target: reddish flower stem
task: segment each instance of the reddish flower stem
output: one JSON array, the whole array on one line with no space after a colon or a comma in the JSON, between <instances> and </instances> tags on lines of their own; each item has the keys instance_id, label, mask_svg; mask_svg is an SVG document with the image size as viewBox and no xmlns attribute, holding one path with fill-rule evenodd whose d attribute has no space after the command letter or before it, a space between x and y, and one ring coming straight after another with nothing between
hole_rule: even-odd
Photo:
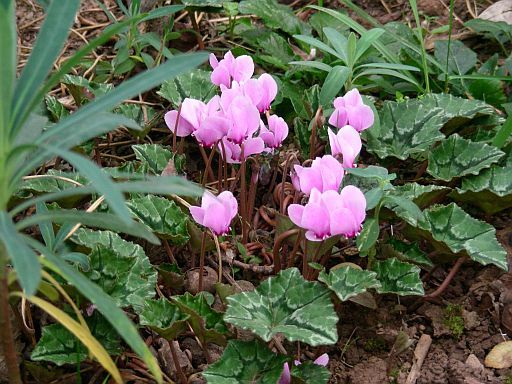
<instances>
[{"instance_id":1,"label":"reddish flower stem","mask_svg":"<svg viewBox=\"0 0 512 384\"><path fill-rule=\"evenodd\" d=\"M176 154L177 148L177 132L179 121L181 115L181 111L182 105L181 103L179 107L178 106L177 116L174 128L173 133L172 150L174 154Z\"/></svg>"},{"instance_id":2,"label":"reddish flower stem","mask_svg":"<svg viewBox=\"0 0 512 384\"><path fill-rule=\"evenodd\" d=\"M241 189L240 200L240 211L242 219L242 244L245 244L247 241L247 206L246 193L247 195L246 187L247 189L246 182L246 161L244 153L244 145L242 142L241 147L241 161L240 178L241 180L240 185Z\"/></svg>"},{"instance_id":3,"label":"reddish flower stem","mask_svg":"<svg viewBox=\"0 0 512 384\"><path fill-rule=\"evenodd\" d=\"M273 249L274 274L278 274L281 269L281 260L280 253L279 251L283 242L283 241L292 236L300 233L300 229L296 228L295 229L291 229L284 232L280 234L280 235L276 237Z\"/></svg>"},{"instance_id":4,"label":"reddish flower stem","mask_svg":"<svg viewBox=\"0 0 512 384\"><path fill-rule=\"evenodd\" d=\"M198 288L198 292L201 292L203 289L203 283L204 263L205 256L206 238L206 229L202 234L201 244L200 257L199 275Z\"/></svg>"},{"instance_id":5,"label":"reddish flower stem","mask_svg":"<svg viewBox=\"0 0 512 384\"><path fill-rule=\"evenodd\" d=\"M199 146L199 149L202 157L205 164L205 174L208 173L207 177L209 177L212 179L214 179L214 175L212 170L210 166L209 165L208 157L206 153L204 148L201 146Z\"/></svg>"},{"instance_id":6,"label":"reddish flower stem","mask_svg":"<svg viewBox=\"0 0 512 384\"><path fill-rule=\"evenodd\" d=\"M215 153L214 147L213 149L212 147L210 154L207 159L206 165L206 169L209 171L203 174L202 183L202 187L204 188L209 173L211 172L210 176L213 176L213 171L211 167L212 160Z\"/></svg>"},{"instance_id":7,"label":"reddish flower stem","mask_svg":"<svg viewBox=\"0 0 512 384\"><path fill-rule=\"evenodd\" d=\"M459 258L458 258L454 265L444 280L438 288L433 292L424 296L424 299L429 300L429 299L433 299L437 297L443 293L449 285L452 280L466 259L466 258L467 257L463 256Z\"/></svg>"}]
</instances>

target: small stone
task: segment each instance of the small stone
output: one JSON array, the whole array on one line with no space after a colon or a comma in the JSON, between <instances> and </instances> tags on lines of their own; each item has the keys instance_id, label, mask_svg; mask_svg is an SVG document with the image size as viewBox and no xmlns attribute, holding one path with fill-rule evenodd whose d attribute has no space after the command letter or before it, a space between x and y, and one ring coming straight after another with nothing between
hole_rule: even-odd
<instances>
[{"instance_id":1,"label":"small stone","mask_svg":"<svg viewBox=\"0 0 512 384\"><path fill-rule=\"evenodd\" d=\"M484 370L484 366L483 365L480 361L474 354L470 354L466 360L465 362L466 366L471 369L475 372L481 372Z\"/></svg>"}]
</instances>

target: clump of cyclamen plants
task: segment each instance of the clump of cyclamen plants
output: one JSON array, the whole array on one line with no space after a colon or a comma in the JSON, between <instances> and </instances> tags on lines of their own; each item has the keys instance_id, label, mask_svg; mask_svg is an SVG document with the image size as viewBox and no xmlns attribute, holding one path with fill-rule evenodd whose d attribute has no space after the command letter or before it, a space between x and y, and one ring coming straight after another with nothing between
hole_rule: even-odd
<instances>
[{"instance_id":1,"label":"clump of cyclamen plants","mask_svg":"<svg viewBox=\"0 0 512 384\"><path fill-rule=\"evenodd\" d=\"M178 109L166 113L165 120L170 130L178 137L193 136L202 148L210 148L211 152L206 164L205 175L216 150L227 169L227 164L240 164L240 179L241 183L240 210L231 192L223 191L223 185L220 180L227 172L222 172L219 167L219 196L215 197L209 192L204 193L201 207L191 207L191 213L196 222L210 229L215 236L226 234L232 220L239 211L242 217L242 238L246 239L249 206L246 201L245 164L248 157L266 152L272 153L281 146L289 131L287 123L279 116L270 114L271 105L278 92L277 82L267 73L253 79L254 63L250 56L235 57L228 51L221 61L210 54L210 64L213 69L210 80L220 88L220 93L207 102L186 98ZM305 230L305 237L311 241L323 241L334 236L354 237L359 233L366 215L366 200L361 190L354 186L346 186L340 191L346 169L356 167L356 160L362 147L360 132L370 127L374 120L373 110L364 104L357 89L353 89L343 96L334 100L335 109L328 122L338 130L328 130L331 153L314 159L309 166L295 165L291 175L292 183L296 190L308 197L306 204L291 204L288 208L288 215L294 224ZM201 260L205 257L202 249Z\"/></svg>"}]
</instances>

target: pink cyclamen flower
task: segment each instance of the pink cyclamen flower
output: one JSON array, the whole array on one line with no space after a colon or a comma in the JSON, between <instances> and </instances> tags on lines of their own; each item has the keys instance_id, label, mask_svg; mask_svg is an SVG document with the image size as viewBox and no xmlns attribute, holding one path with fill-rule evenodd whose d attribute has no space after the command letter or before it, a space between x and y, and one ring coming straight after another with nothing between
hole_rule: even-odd
<instances>
[{"instance_id":1,"label":"pink cyclamen flower","mask_svg":"<svg viewBox=\"0 0 512 384\"><path fill-rule=\"evenodd\" d=\"M264 112L269 110L271 104L274 100L277 95L278 87L276 82L272 76L264 72L257 80L259 88L261 93L261 97L257 107L260 112Z\"/></svg>"},{"instance_id":2,"label":"pink cyclamen flower","mask_svg":"<svg viewBox=\"0 0 512 384\"><path fill-rule=\"evenodd\" d=\"M242 158L242 150L241 146L244 145L244 158L248 158L249 156L262 153L265 149L265 145L263 141L260 137L251 137L244 140L241 144L237 144L225 138L222 139L222 145L219 142L218 149L222 157L224 157L224 151L226 155L226 162L231 164L235 163L237 164L241 162Z\"/></svg>"},{"instance_id":3,"label":"pink cyclamen flower","mask_svg":"<svg viewBox=\"0 0 512 384\"><path fill-rule=\"evenodd\" d=\"M292 222L298 226L307 230L305 235L308 240L313 241L321 241L333 236L339 235L343 235L347 237L352 237L359 233L366 214L366 200L363 193L357 187L351 186L346 186L340 193L330 190L323 192L313 189L308 203L304 206L297 204L291 204L288 208L288 214Z\"/></svg>"},{"instance_id":4,"label":"pink cyclamen flower","mask_svg":"<svg viewBox=\"0 0 512 384\"><path fill-rule=\"evenodd\" d=\"M291 375L289 365L288 363L284 363L283 368L283 372L279 380L278 384L290 384L291 382ZM329 361L329 357L326 352L324 354L318 357L314 362L314 364L326 367ZM296 367L302 363L298 360L295 360L294 363Z\"/></svg>"},{"instance_id":5,"label":"pink cyclamen flower","mask_svg":"<svg viewBox=\"0 0 512 384\"><path fill-rule=\"evenodd\" d=\"M230 124L229 120L224 117L220 110L220 96L215 96L207 103L198 100L186 98L182 103L177 128L176 127L176 121L179 112L175 110L167 112L164 118L168 127L173 133L176 128L176 136L183 137L192 134L201 145L207 147L211 147L227 134Z\"/></svg>"},{"instance_id":6,"label":"pink cyclamen flower","mask_svg":"<svg viewBox=\"0 0 512 384\"><path fill-rule=\"evenodd\" d=\"M216 196L207 191L205 191L202 198L201 207L193 206L189 208L191 214L193 218L197 223L210 229L214 234L218 236L226 234L229 230L232 219L236 216L238 209L238 205L236 199L230 191L225 191Z\"/></svg>"},{"instance_id":7,"label":"pink cyclamen flower","mask_svg":"<svg viewBox=\"0 0 512 384\"><path fill-rule=\"evenodd\" d=\"M296 189L301 191L308 196L314 188L321 192L329 190L338 191L344 175L344 170L341 163L331 155L325 155L322 157L317 157L312 163L310 167L303 167L299 165L294 166L295 173L292 177L293 184Z\"/></svg>"},{"instance_id":8,"label":"pink cyclamen flower","mask_svg":"<svg viewBox=\"0 0 512 384\"><path fill-rule=\"evenodd\" d=\"M257 109L248 97L242 96L236 96L231 102L225 113L225 117L229 120L230 124L226 137L230 140L237 144L241 144L242 141L250 137L258 130L260 123L260 115Z\"/></svg>"},{"instance_id":9,"label":"pink cyclamen flower","mask_svg":"<svg viewBox=\"0 0 512 384\"><path fill-rule=\"evenodd\" d=\"M374 122L374 115L372 109L368 106L364 104L358 90L357 89L353 89L346 93L343 97L339 97L334 100L334 104L335 110L329 118L329 124L334 126L340 128L348 124L360 132L372 126Z\"/></svg>"},{"instance_id":10,"label":"pink cyclamen flower","mask_svg":"<svg viewBox=\"0 0 512 384\"><path fill-rule=\"evenodd\" d=\"M343 163L342 164L344 168L354 168L354 161L361 151L362 145L360 134L352 127L349 124L339 129L338 133L336 134L330 129L328 129L328 133L331 152L334 157L341 155L343 159Z\"/></svg>"},{"instance_id":11,"label":"pink cyclamen flower","mask_svg":"<svg viewBox=\"0 0 512 384\"><path fill-rule=\"evenodd\" d=\"M280 147L282 143L286 138L288 136L289 130L288 126L284 119L275 115L271 115L268 119L268 128L260 121L260 131L259 135L263 140L265 144L268 148L273 149Z\"/></svg>"},{"instance_id":12,"label":"pink cyclamen flower","mask_svg":"<svg viewBox=\"0 0 512 384\"><path fill-rule=\"evenodd\" d=\"M254 72L254 62L250 56L244 55L235 58L229 50L219 62L214 53L210 54L209 61L213 71L211 75L211 82L219 86L222 84L229 88L232 80L239 82L245 81L250 79Z\"/></svg>"}]
</instances>

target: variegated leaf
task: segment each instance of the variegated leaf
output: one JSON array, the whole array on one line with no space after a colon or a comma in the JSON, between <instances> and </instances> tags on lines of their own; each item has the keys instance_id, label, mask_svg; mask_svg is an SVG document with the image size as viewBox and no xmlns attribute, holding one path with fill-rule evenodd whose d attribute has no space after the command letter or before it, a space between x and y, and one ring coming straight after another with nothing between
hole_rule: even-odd
<instances>
[{"instance_id":1,"label":"variegated leaf","mask_svg":"<svg viewBox=\"0 0 512 384\"><path fill-rule=\"evenodd\" d=\"M256 340L247 342L234 340L230 340L220 360L209 366L207 370L202 374L209 384L239 384L243 383L262 384L276 384L278 381L283 371L283 365L288 360L287 356L274 354L263 342Z\"/></svg>"},{"instance_id":2,"label":"variegated leaf","mask_svg":"<svg viewBox=\"0 0 512 384\"><path fill-rule=\"evenodd\" d=\"M447 205L440 205L434 206L424 211L425 221L419 224L420 228L429 232L434 240L444 243L454 253L465 251L471 259L484 265L493 264L503 269L507 270L506 252L496 239L496 231L494 227L486 223L473 218L454 203Z\"/></svg>"},{"instance_id":3,"label":"variegated leaf","mask_svg":"<svg viewBox=\"0 0 512 384\"><path fill-rule=\"evenodd\" d=\"M301 341L314 346L333 344L337 341L337 335L336 324L338 320L330 298L330 291L319 283L305 281L297 268L289 268L263 282L254 292L245 292L227 297L228 307L224 317L224 321L245 329L249 329L266 341L270 341L274 335L280 333L290 341Z\"/></svg>"},{"instance_id":4,"label":"variegated leaf","mask_svg":"<svg viewBox=\"0 0 512 384\"><path fill-rule=\"evenodd\" d=\"M412 264L402 262L395 258L390 258L383 261L376 261L373 270L377 273L377 277L382 286L376 290L380 293L392 293L403 296L412 295L423 295L424 293L422 282L419 275L420 268Z\"/></svg>"},{"instance_id":5,"label":"variegated leaf","mask_svg":"<svg viewBox=\"0 0 512 384\"><path fill-rule=\"evenodd\" d=\"M440 144L429 153L428 165L427 172L436 178L445 181L449 181L456 177L461 177L467 175L477 175L482 169L487 168L504 156L504 153L495 147L481 142L474 142L465 139L456 134L454 134Z\"/></svg>"},{"instance_id":6,"label":"variegated leaf","mask_svg":"<svg viewBox=\"0 0 512 384\"><path fill-rule=\"evenodd\" d=\"M380 287L380 283L376 278L376 273L371 271L361 270L350 266L346 266L333 270L331 270L329 274L321 272L318 278L318 280L325 283L331 290L335 292L338 297L341 301L345 301L371 288L376 288Z\"/></svg>"},{"instance_id":7,"label":"variegated leaf","mask_svg":"<svg viewBox=\"0 0 512 384\"><path fill-rule=\"evenodd\" d=\"M127 206L136 218L146 225L151 230L156 233L159 237L169 239L175 244L184 244L190 239L187 228L188 216L172 201L165 198L152 195L145 195L147 196L133 198L127 201Z\"/></svg>"},{"instance_id":8,"label":"variegated leaf","mask_svg":"<svg viewBox=\"0 0 512 384\"><path fill-rule=\"evenodd\" d=\"M441 128L446 124L457 126L479 115L489 115L494 114L493 108L482 101L464 99L445 94L429 94L421 98L407 100L400 102L386 101L379 114L381 123L380 130L369 129L365 131L369 151L375 153L378 157L383 158L392 156L404 160L413 155L424 154L436 142L444 138Z\"/></svg>"}]
</instances>

